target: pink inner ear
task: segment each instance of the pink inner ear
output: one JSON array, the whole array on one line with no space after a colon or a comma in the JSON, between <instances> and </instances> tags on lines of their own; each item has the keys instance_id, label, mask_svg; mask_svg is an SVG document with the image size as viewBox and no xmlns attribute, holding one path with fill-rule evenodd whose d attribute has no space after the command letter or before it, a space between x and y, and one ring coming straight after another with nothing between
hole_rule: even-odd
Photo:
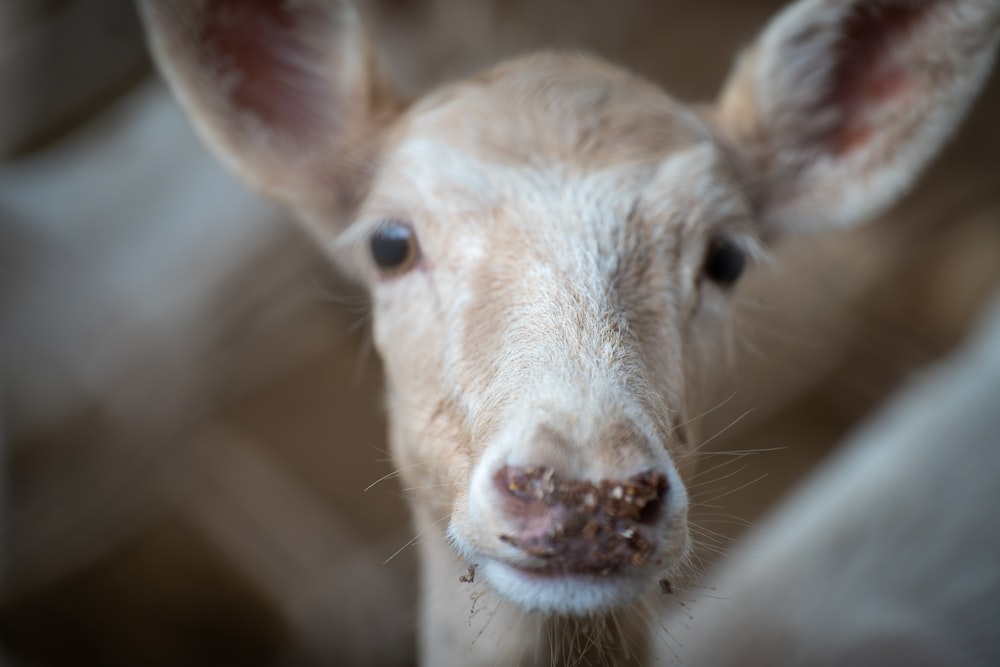
<instances>
[{"instance_id":1,"label":"pink inner ear","mask_svg":"<svg viewBox=\"0 0 1000 667\"><path fill-rule=\"evenodd\" d=\"M331 93L321 75L324 53L315 43L315 32L322 33L329 25L330 15L309 3L295 3L282 0L208 0L200 39L215 63L221 78L220 87L238 110L249 113L273 129L288 135L306 137L324 121L323 112L332 113L328 97Z\"/></svg>"},{"instance_id":2,"label":"pink inner ear","mask_svg":"<svg viewBox=\"0 0 1000 667\"><path fill-rule=\"evenodd\" d=\"M845 19L840 40L837 46L837 62L831 74L831 87L822 105L838 109L841 121L832 128L828 140L833 152L842 155L865 145L875 129L871 124L873 110L900 100L913 90L913 78L891 55L905 41L921 18L925 18L928 11L927 4L905 1L896 3L884 2L856 5Z\"/></svg>"}]
</instances>

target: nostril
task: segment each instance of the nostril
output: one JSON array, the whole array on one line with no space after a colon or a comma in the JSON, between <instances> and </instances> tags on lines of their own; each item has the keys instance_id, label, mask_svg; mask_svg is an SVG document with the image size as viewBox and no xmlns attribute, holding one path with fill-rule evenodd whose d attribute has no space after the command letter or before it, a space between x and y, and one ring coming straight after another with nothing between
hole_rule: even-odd
<instances>
[{"instance_id":1,"label":"nostril","mask_svg":"<svg viewBox=\"0 0 1000 667\"><path fill-rule=\"evenodd\" d=\"M538 466L503 466L495 473L493 480L500 493L521 500L537 500L552 504L556 503L596 507L595 503L608 502L635 507L640 511L639 520L643 522L653 520L660 510L663 498L669 487L666 475L662 473L647 471L623 480L602 480L597 482L561 479L551 468Z\"/></svg>"},{"instance_id":2,"label":"nostril","mask_svg":"<svg viewBox=\"0 0 1000 667\"><path fill-rule=\"evenodd\" d=\"M561 505L575 512L584 513L604 512L609 515L643 524L652 524L659 520L669 486L666 475L658 472L648 471L633 476L625 480L602 480L598 482L560 479L551 468L532 466L504 466L495 473L493 480L502 497L518 506L528 503L540 503L547 506Z\"/></svg>"},{"instance_id":3,"label":"nostril","mask_svg":"<svg viewBox=\"0 0 1000 667\"><path fill-rule=\"evenodd\" d=\"M552 499L556 491L556 481L554 472L551 468L530 466L529 467L505 466L494 475L494 482L503 495L522 501L544 501L548 499Z\"/></svg>"},{"instance_id":4,"label":"nostril","mask_svg":"<svg viewBox=\"0 0 1000 667\"><path fill-rule=\"evenodd\" d=\"M669 487L665 475L659 475L654 479L648 480L649 488L649 492L643 496L641 502L636 519L637 523L644 525L652 525L659 522L663 513L663 508Z\"/></svg>"},{"instance_id":5,"label":"nostril","mask_svg":"<svg viewBox=\"0 0 1000 667\"><path fill-rule=\"evenodd\" d=\"M649 471L621 480L602 480L597 482L561 479L551 468L506 466L495 472L493 480L504 501L504 510L512 531L498 536L501 541L565 569L596 574L614 571L628 565L641 565L655 549L659 539L655 525L662 519L669 485L665 473Z\"/></svg>"},{"instance_id":6,"label":"nostril","mask_svg":"<svg viewBox=\"0 0 1000 667\"><path fill-rule=\"evenodd\" d=\"M639 508L636 522L643 525L652 525L658 522L661 516L662 502L660 496L649 500Z\"/></svg>"}]
</instances>

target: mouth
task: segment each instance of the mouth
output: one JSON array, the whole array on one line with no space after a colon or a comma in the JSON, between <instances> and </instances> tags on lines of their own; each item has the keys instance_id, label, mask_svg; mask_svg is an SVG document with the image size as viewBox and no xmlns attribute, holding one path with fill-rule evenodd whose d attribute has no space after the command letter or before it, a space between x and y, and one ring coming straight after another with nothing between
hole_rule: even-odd
<instances>
[{"instance_id":1,"label":"mouth","mask_svg":"<svg viewBox=\"0 0 1000 667\"><path fill-rule=\"evenodd\" d=\"M545 467L485 466L492 473L472 488L488 490L462 505L449 527L450 544L468 563L477 563L476 572L497 594L526 611L555 615L583 617L624 608L656 588L665 569L678 560L687 542L686 498L677 481L671 482L667 471L649 469L627 477L597 480L565 478ZM469 506L475 510L471 517L467 514Z\"/></svg>"},{"instance_id":2,"label":"mouth","mask_svg":"<svg viewBox=\"0 0 1000 667\"><path fill-rule=\"evenodd\" d=\"M495 591L528 611L570 616L586 616L622 607L632 602L655 583L652 572L623 571L599 572L544 565L539 567L516 565L503 560L487 557L480 557L478 571Z\"/></svg>"},{"instance_id":3,"label":"mouth","mask_svg":"<svg viewBox=\"0 0 1000 667\"><path fill-rule=\"evenodd\" d=\"M612 575L630 567L641 567L647 563L655 551L656 537L653 527L621 522L602 513L596 516L559 521L554 530L544 525L530 529L532 521L523 521L520 536L501 534L498 539L528 556L533 562L520 568L530 572L601 577Z\"/></svg>"}]
</instances>

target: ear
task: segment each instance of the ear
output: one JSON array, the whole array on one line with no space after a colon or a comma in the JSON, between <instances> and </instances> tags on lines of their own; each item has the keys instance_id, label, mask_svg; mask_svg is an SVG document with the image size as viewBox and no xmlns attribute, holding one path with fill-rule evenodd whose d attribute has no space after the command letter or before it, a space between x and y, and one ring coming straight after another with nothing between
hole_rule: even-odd
<instances>
[{"instance_id":1,"label":"ear","mask_svg":"<svg viewBox=\"0 0 1000 667\"><path fill-rule=\"evenodd\" d=\"M142 13L158 65L205 140L235 172L256 188L277 199L312 210L347 209L363 195L380 136L402 108L383 81L355 10L345 2L314 0L141 0Z\"/></svg>"},{"instance_id":2,"label":"ear","mask_svg":"<svg viewBox=\"0 0 1000 667\"><path fill-rule=\"evenodd\" d=\"M761 215L768 232L853 225L876 215L902 195L956 127L987 76L1000 34L1000 3L996 0L800 0L779 14L765 30L755 47L743 57L724 88L716 110L717 122L761 177Z\"/></svg>"}]
</instances>

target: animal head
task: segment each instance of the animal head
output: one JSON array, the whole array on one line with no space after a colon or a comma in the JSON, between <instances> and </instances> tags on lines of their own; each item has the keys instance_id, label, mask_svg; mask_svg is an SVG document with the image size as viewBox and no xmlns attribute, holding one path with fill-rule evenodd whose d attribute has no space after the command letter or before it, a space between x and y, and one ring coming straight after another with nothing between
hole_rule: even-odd
<instances>
[{"instance_id":1,"label":"animal head","mask_svg":"<svg viewBox=\"0 0 1000 667\"><path fill-rule=\"evenodd\" d=\"M143 9L159 64L205 140L249 184L292 207L339 264L369 288L375 340L386 369L391 436L395 458L414 494L413 513L425 526L446 515L451 546L479 569L493 589L525 609L574 614L625 604L681 559L687 547L685 482L694 461L699 377L723 355L726 311L737 281L770 241L787 233L857 225L887 207L908 188L957 123L987 74L1000 28L998 3L973 0L800 0L778 16L741 60L713 106L685 106L648 81L592 57L551 53L523 57L411 101L394 93L351 5L317 0L206 0L190 3L147 0Z\"/></svg>"}]
</instances>

